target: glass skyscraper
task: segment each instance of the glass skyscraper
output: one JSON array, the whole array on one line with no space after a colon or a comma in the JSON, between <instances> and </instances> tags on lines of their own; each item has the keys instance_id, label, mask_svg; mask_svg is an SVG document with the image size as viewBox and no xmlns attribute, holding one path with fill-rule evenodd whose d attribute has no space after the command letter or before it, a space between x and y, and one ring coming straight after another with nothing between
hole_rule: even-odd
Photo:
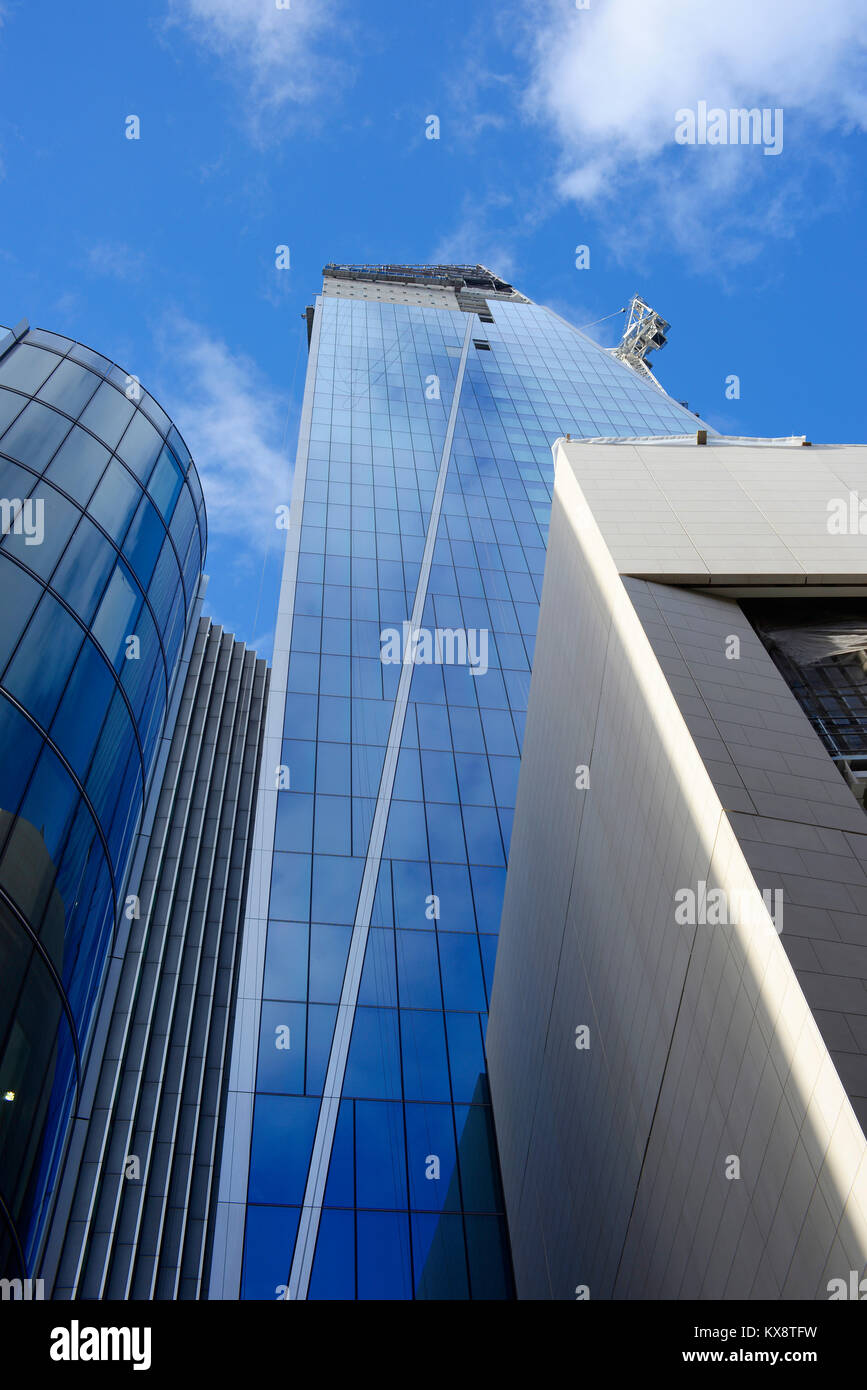
<instances>
[{"instance_id":1,"label":"glass skyscraper","mask_svg":"<svg viewBox=\"0 0 867 1390\"><path fill-rule=\"evenodd\" d=\"M553 475L551 446L556 437L637 436L694 431L695 416L567 323L481 266L326 266L323 292L308 312L309 359L273 663L235 1035L210 1297L231 1298L509 1298L513 1287L485 1065L484 1040L542 581Z\"/></svg>"}]
</instances>

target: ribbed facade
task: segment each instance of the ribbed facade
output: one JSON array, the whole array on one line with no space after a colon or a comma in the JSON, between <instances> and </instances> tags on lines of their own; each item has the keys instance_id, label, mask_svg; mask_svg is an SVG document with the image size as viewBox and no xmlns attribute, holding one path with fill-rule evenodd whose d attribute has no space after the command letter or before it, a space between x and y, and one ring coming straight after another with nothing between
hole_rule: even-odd
<instances>
[{"instance_id":1,"label":"ribbed facade","mask_svg":"<svg viewBox=\"0 0 867 1390\"><path fill-rule=\"evenodd\" d=\"M83 1150L70 1176L75 1190L53 1293L55 1298L194 1299L200 1297L207 1260L210 1210L219 1145L220 1109L249 857L249 842L268 680L267 664L234 638L202 618L195 639L137 893L140 915L133 920Z\"/></svg>"}]
</instances>

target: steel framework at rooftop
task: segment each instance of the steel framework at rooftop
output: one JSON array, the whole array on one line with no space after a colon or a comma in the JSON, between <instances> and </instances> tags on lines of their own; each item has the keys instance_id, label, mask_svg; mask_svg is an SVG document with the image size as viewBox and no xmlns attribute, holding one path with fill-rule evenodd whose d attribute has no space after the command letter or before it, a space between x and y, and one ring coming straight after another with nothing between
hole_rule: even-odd
<instances>
[{"instance_id":1,"label":"steel framework at rooftop","mask_svg":"<svg viewBox=\"0 0 867 1390\"><path fill-rule=\"evenodd\" d=\"M359 264L329 263L323 269L324 274L334 278L379 281L404 281L424 283L434 283L459 288L464 286L502 293L513 293L513 287L481 265L445 264L441 265L383 264Z\"/></svg>"},{"instance_id":2,"label":"steel framework at rooftop","mask_svg":"<svg viewBox=\"0 0 867 1390\"><path fill-rule=\"evenodd\" d=\"M636 293L629 303L629 319L620 343L611 353L641 375L648 377L655 382L655 378L648 365L646 359L649 353L664 347L667 341L666 332L671 326Z\"/></svg>"}]
</instances>

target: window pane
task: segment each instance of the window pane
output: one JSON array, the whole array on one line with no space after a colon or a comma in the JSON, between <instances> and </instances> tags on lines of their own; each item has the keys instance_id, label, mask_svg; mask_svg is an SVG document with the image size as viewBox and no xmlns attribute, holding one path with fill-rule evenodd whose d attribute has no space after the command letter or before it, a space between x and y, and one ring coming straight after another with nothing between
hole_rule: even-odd
<instances>
[{"instance_id":1,"label":"window pane","mask_svg":"<svg viewBox=\"0 0 867 1390\"><path fill-rule=\"evenodd\" d=\"M47 484L38 484L24 504L20 518L21 533L16 534L14 529L3 539L3 549L14 555L43 578L48 578L81 515L76 507Z\"/></svg>"},{"instance_id":2,"label":"window pane","mask_svg":"<svg viewBox=\"0 0 867 1390\"><path fill-rule=\"evenodd\" d=\"M307 1297L311 1300L353 1300L355 1295L355 1241L354 1218L352 1211L324 1210L321 1217L309 1289Z\"/></svg>"},{"instance_id":3,"label":"window pane","mask_svg":"<svg viewBox=\"0 0 867 1390\"><path fill-rule=\"evenodd\" d=\"M51 728L53 739L80 777L84 777L110 703L115 691L115 681L104 659L90 640L86 640L82 647Z\"/></svg>"},{"instance_id":4,"label":"window pane","mask_svg":"<svg viewBox=\"0 0 867 1390\"><path fill-rule=\"evenodd\" d=\"M381 1213L359 1212L357 1219L358 1243L357 1259L358 1275L358 1298L362 1300L401 1300L410 1298L412 1289L408 1221L406 1214L385 1212Z\"/></svg>"},{"instance_id":5,"label":"window pane","mask_svg":"<svg viewBox=\"0 0 867 1390\"><path fill-rule=\"evenodd\" d=\"M117 460L113 460L98 486L88 509L93 517L119 545L141 496L140 489L128 472Z\"/></svg>"},{"instance_id":6,"label":"window pane","mask_svg":"<svg viewBox=\"0 0 867 1390\"><path fill-rule=\"evenodd\" d=\"M85 624L89 623L109 575L117 561L116 551L92 523L83 516L52 578L52 586L66 601Z\"/></svg>"},{"instance_id":7,"label":"window pane","mask_svg":"<svg viewBox=\"0 0 867 1390\"><path fill-rule=\"evenodd\" d=\"M247 1211L242 1299L247 1300L276 1300L284 1295L280 1292L287 1287L292 1255L301 1208L250 1206Z\"/></svg>"},{"instance_id":8,"label":"window pane","mask_svg":"<svg viewBox=\"0 0 867 1390\"><path fill-rule=\"evenodd\" d=\"M112 575L100 606L92 625L93 636L100 644L117 670L125 655L125 638L134 632L135 621L142 602L142 594L122 565L118 564Z\"/></svg>"},{"instance_id":9,"label":"window pane","mask_svg":"<svg viewBox=\"0 0 867 1390\"><path fill-rule=\"evenodd\" d=\"M148 491L165 519L169 520L182 485L182 476L176 463L169 450L164 446L148 483Z\"/></svg>"},{"instance_id":10,"label":"window pane","mask_svg":"<svg viewBox=\"0 0 867 1390\"><path fill-rule=\"evenodd\" d=\"M0 672L3 669L41 594L40 585L10 560L0 555L0 590L3 600L0 604Z\"/></svg>"},{"instance_id":11,"label":"window pane","mask_svg":"<svg viewBox=\"0 0 867 1390\"><path fill-rule=\"evenodd\" d=\"M46 473L46 478L65 491L84 507L87 503L108 462L109 451L84 431L75 426L59 449Z\"/></svg>"},{"instance_id":12,"label":"window pane","mask_svg":"<svg viewBox=\"0 0 867 1390\"><path fill-rule=\"evenodd\" d=\"M27 402L24 397L6 389L0 389L0 431L1 433L24 408Z\"/></svg>"},{"instance_id":13,"label":"window pane","mask_svg":"<svg viewBox=\"0 0 867 1390\"><path fill-rule=\"evenodd\" d=\"M117 449L118 454L129 466L140 480L145 483L162 446L162 441L158 433L145 417L137 411L130 422Z\"/></svg>"},{"instance_id":14,"label":"window pane","mask_svg":"<svg viewBox=\"0 0 867 1390\"><path fill-rule=\"evenodd\" d=\"M116 446L133 413L134 406L126 397L107 382L103 382L80 418L82 423L112 449Z\"/></svg>"},{"instance_id":15,"label":"window pane","mask_svg":"<svg viewBox=\"0 0 867 1390\"><path fill-rule=\"evenodd\" d=\"M57 407L75 419L93 395L99 384L99 378L84 368L68 360L63 360L39 392L39 399Z\"/></svg>"},{"instance_id":16,"label":"window pane","mask_svg":"<svg viewBox=\"0 0 867 1390\"><path fill-rule=\"evenodd\" d=\"M251 1151L250 1198L252 1203L300 1204L303 1196L319 1105L318 1099L310 1097L264 1095L256 1097Z\"/></svg>"},{"instance_id":17,"label":"window pane","mask_svg":"<svg viewBox=\"0 0 867 1390\"><path fill-rule=\"evenodd\" d=\"M406 1174L404 1148L403 1105L369 1101L357 1101L355 1107L356 1131L356 1180L357 1206L365 1208L403 1210L407 1205Z\"/></svg>"},{"instance_id":18,"label":"window pane","mask_svg":"<svg viewBox=\"0 0 867 1390\"><path fill-rule=\"evenodd\" d=\"M19 343L8 352L0 362L0 385L9 386L30 394L34 394L58 364L60 359L54 354L26 344Z\"/></svg>"},{"instance_id":19,"label":"window pane","mask_svg":"<svg viewBox=\"0 0 867 1390\"><path fill-rule=\"evenodd\" d=\"M24 463L35 472L42 472L71 426L65 417L37 402L31 402L7 431L0 442L0 451Z\"/></svg>"},{"instance_id":20,"label":"window pane","mask_svg":"<svg viewBox=\"0 0 867 1390\"><path fill-rule=\"evenodd\" d=\"M4 685L45 729L49 727L70 671L84 638L82 629L51 595L45 593L38 607L4 677Z\"/></svg>"},{"instance_id":21,"label":"window pane","mask_svg":"<svg viewBox=\"0 0 867 1390\"><path fill-rule=\"evenodd\" d=\"M124 553L143 588L147 589L151 579L160 550L166 538L165 528L158 514L146 497L142 497L135 515L124 540Z\"/></svg>"}]
</instances>

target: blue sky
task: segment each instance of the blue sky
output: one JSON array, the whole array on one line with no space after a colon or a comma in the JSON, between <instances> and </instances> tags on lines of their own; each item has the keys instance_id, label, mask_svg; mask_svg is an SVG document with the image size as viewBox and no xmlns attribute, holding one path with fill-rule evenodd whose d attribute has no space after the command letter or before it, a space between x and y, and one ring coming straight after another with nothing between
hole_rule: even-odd
<instances>
[{"instance_id":1,"label":"blue sky","mask_svg":"<svg viewBox=\"0 0 867 1390\"><path fill-rule=\"evenodd\" d=\"M318 290L325 261L480 261L580 326L611 313L637 289L672 323L668 346L653 362L662 385L726 434L804 434L816 441L864 441L864 370L857 347L863 290L867 89L862 5L851 0L620 0L495 2L294 0L286 11L273 0L0 0L0 322L29 322L84 340L139 376L176 419L203 474L210 526L208 609L217 620L269 653L282 537L273 527L273 507L288 498L307 355L302 312ZM783 109L784 149L775 157L754 146L677 145L675 112L707 104ZM618 318L593 331L605 344L616 341ZM291 269L275 269L275 247L290 246ZM590 246L590 269L575 269L577 245ZM740 400L725 399L728 375L740 377ZM140 117L141 139L124 138L129 115ZM440 117L440 140L425 139L429 115Z\"/></svg>"}]
</instances>

